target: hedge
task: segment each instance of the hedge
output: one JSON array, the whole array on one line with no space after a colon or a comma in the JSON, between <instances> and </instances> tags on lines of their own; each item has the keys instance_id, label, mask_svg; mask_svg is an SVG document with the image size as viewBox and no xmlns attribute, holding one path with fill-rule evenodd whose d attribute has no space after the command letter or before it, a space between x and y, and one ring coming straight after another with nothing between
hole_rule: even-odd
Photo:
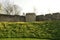
<instances>
[{"instance_id":1,"label":"hedge","mask_svg":"<svg viewBox=\"0 0 60 40\"><path fill-rule=\"evenodd\" d=\"M45 21L43 22L0 22L0 38L16 38L14 37L19 38L41 38L54 39L59 39L60 37L60 21Z\"/></svg>"}]
</instances>

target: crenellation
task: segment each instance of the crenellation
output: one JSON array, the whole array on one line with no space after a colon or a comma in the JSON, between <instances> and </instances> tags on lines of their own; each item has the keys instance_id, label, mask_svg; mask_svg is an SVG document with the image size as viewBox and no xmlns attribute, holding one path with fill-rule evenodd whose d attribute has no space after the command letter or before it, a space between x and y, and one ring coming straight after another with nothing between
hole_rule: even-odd
<instances>
[{"instance_id":1,"label":"crenellation","mask_svg":"<svg viewBox=\"0 0 60 40\"><path fill-rule=\"evenodd\" d=\"M49 20L47 21L52 20L60 20L60 13L55 13L43 15L37 15L34 13L26 13L26 15L24 16L16 15L12 15L0 14L0 22L31 22L40 21L44 21Z\"/></svg>"},{"instance_id":2,"label":"crenellation","mask_svg":"<svg viewBox=\"0 0 60 40\"><path fill-rule=\"evenodd\" d=\"M45 20L52 20L52 15L50 14L46 14L45 16Z\"/></svg>"},{"instance_id":3,"label":"crenellation","mask_svg":"<svg viewBox=\"0 0 60 40\"><path fill-rule=\"evenodd\" d=\"M55 20L60 20L60 13L53 13L52 15L52 19Z\"/></svg>"},{"instance_id":4,"label":"crenellation","mask_svg":"<svg viewBox=\"0 0 60 40\"><path fill-rule=\"evenodd\" d=\"M27 13L26 16L26 22L32 22L36 21L36 14L34 13Z\"/></svg>"},{"instance_id":5,"label":"crenellation","mask_svg":"<svg viewBox=\"0 0 60 40\"><path fill-rule=\"evenodd\" d=\"M39 15L37 16L36 17L36 21L44 21L44 15Z\"/></svg>"}]
</instances>

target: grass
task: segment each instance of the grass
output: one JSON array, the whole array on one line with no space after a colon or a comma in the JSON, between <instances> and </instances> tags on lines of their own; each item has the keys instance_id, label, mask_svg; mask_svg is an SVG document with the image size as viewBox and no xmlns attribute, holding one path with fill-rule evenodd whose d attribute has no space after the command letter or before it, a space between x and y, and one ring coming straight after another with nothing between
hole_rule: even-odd
<instances>
[{"instance_id":1,"label":"grass","mask_svg":"<svg viewBox=\"0 0 60 40\"><path fill-rule=\"evenodd\" d=\"M1 39L0 40L48 40L48 37L49 39L60 39L60 31L59 30L60 30L60 20L59 21L41 21L41 22L0 22L0 37ZM41 38L41 39L36 39L36 38ZM45 39L43 39L44 37ZM17 38L17 37L19 37ZM47 39L46 39L47 38Z\"/></svg>"},{"instance_id":2,"label":"grass","mask_svg":"<svg viewBox=\"0 0 60 40\"><path fill-rule=\"evenodd\" d=\"M41 39L29 38L1 38L0 40L50 40L48 39Z\"/></svg>"}]
</instances>

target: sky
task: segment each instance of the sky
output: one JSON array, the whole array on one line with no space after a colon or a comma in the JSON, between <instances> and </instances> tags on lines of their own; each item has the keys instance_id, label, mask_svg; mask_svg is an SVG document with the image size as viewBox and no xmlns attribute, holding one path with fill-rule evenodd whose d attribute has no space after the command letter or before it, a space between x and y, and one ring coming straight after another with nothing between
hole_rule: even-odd
<instances>
[{"instance_id":1,"label":"sky","mask_svg":"<svg viewBox=\"0 0 60 40\"><path fill-rule=\"evenodd\" d=\"M21 11L25 13L31 12L35 12L37 15L44 14L52 13L56 12L60 12L60 0L12 0L15 2L13 3L21 7L23 9Z\"/></svg>"}]
</instances>

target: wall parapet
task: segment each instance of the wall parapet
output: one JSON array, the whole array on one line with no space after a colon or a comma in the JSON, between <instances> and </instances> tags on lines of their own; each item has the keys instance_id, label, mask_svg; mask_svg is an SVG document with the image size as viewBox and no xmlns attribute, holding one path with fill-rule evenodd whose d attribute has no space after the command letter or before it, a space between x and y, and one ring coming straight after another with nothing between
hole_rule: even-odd
<instances>
[{"instance_id":1,"label":"wall parapet","mask_svg":"<svg viewBox=\"0 0 60 40\"><path fill-rule=\"evenodd\" d=\"M60 13L55 13L43 15L37 15L34 13L28 13L24 16L16 15L12 15L0 14L0 22L30 22L39 21L52 20L60 20Z\"/></svg>"}]
</instances>

